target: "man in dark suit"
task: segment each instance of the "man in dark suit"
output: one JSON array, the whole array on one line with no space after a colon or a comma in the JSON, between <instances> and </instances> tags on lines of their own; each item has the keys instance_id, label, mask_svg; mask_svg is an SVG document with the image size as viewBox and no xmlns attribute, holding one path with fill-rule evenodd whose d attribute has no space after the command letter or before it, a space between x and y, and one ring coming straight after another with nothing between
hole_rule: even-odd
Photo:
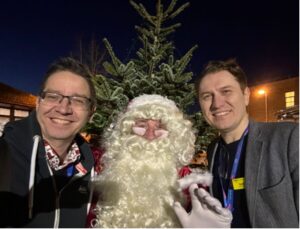
<instances>
[{"instance_id":1,"label":"man in dark suit","mask_svg":"<svg viewBox=\"0 0 300 229\"><path fill-rule=\"evenodd\" d=\"M213 174L214 178L210 191L211 195L220 200L225 208L231 210L233 217L231 227L299 227L299 126L295 123L260 123L250 120L246 108L249 102L250 92L244 72L234 59L225 61L212 61L205 67L196 84L200 106L206 121L212 126L219 130L220 136L208 147L208 157L210 170Z\"/></svg>"}]
</instances>

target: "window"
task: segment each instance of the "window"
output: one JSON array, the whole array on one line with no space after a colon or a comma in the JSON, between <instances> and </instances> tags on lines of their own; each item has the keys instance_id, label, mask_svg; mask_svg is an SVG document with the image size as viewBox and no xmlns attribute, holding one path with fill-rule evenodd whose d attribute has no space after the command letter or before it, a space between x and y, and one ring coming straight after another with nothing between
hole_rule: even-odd
<instances>
[{"instance_id":1,"label":"window","mask_svg":"<svg viewBox=\"0 0 300 229\"><path fill-rule=\"evenodd\" d=\"M8 122L9 120L10 122L10 109L0 107L0 126L1 126Z\"/></svg>"},{"instance_id":2,"label":"window","mask_svg":"<svg viewBox=\"0 0 300 229\"><path fill-rule=\"evenodd\" d=\"M30 114L29 113L28 111L20 110L15 110L14 113L15 117L26 117Z\"/></svg>"},{"instance_id":3,"label":"window","mask_svg":"<svg viewBox=\"0 0 300 229\"><path fill-rule=\"evenodd\" d=\"M286 108L291 107L293 107L295 104L295 92L293 91L289 92L286 92L285 95L285 100Z\"/></svg>"},{"instance_id":4,"label":"window","mask_svg":"<svg viewBox=\"0 0 300 229\"><path fill-rule=\"evenodd\" d=\"M0 124L3 124L9 121L15 120L19 120L23 118L28 116L29 115L29 111L27 110L22 110L11 108L10 109L6 108L0 107Z\"/></svg>"},{"instance_id":5,"label":"window","mask_svg":"<svg viewBox=\"0 0 300 229\"><path fill-rule=\"evenodd\" d=\"M0 108L0 115L7 116L11 115L10 114L10 109L4 108Z\"/></svg>"}]
</instances>

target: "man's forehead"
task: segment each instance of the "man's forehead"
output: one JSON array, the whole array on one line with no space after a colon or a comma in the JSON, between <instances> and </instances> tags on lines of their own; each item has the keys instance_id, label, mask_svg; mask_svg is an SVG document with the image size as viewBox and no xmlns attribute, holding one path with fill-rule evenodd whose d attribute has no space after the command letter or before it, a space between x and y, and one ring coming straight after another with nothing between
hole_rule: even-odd
<instances>
[{"instance_id":1,"label":"man's forehead","mask_svg":"<svg viewBox=\"0 0 300 229\"><path fill-rule=\"evenodd\" d=\"M229 84L225 84L223 85L219 85L213 88L217 91L222 91L227 89L231 89L238 88L238 84L237 86L234 86ZM205 90L199 92L202 93L200 94L205 93L210 91L212 90L206 89L208 90L203 89Z\"/></svg>"},{"instance_id":2,"label":"man's forehead","mask_svg":"<svg viewBox=\"0 0 300 229\"><path fill-rule=\"evenodd\" d=\"M228 80L232 80L236 81L235 76L233 74L226 70L221 70L221 71L209 73L204 76L203 77L200 83L201 86L202 82L207 82L208 80L210 83L213 78L214 82Z\"/></svg>"},{"instance_id":3,"label":"man's forehead","mask_svg":"<svg viewBox=\"0 0 300 229\"><path fill-rule=\"evenodd\" d=\"M240 86L239 83L232 74L227 71L222 71L215 73L211 73L205 76L204 76L199 85L199 90L201 93L212 88L216 89L220 89L234 87L238 87Z\"/></svg>"}]
</instances>

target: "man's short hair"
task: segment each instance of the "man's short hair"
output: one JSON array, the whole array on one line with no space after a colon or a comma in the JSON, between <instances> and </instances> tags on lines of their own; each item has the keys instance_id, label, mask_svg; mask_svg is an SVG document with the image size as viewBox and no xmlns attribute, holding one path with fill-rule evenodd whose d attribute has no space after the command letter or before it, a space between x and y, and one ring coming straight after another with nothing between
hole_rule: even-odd
<instances>
[{"instance_id":1,"label":"man's short hair","mask_svg":"<svg viewBox=\"0 0 300 229\"><path fill-rule=\"evenodd\" d=\"M95 106L96 102L96 94L95 89L93 83L91 79L92 76L87 66L86 66L73 58L69 57L62 57L57 60L50 65L44 76L44 79L41 85L40 94L45 88L46 84L49 77L55 73L63 71L68 71L73 73L83 78L88 84L90 92L91 100L91 108Z\"/></svg>"},{"instance_id":2,"label":"man's short hair","mask_svg":"<svg viewBox=\"0 0 300 229\"><path fill-rule=\"evenodd\" d=\"M199 95L199 87L203 78L207 75L210 74L219 72L225 70L232 74L236 80L239 84L242 90L244 90L247 86L247 77L245 73L241 67L237 62L235 59L227 59L229 60L221 61L210 61L204 68L204 69L199 76L195 83L195 87L198 97Z\"/></svg>"}]
</instances>

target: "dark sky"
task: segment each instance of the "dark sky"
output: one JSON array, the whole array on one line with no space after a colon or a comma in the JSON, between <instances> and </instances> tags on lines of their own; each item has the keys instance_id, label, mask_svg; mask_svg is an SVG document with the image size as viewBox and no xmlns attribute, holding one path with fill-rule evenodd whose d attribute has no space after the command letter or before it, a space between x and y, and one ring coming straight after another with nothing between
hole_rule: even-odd
<instances>
[{"instance_id":1,"label":"dark sky","mask_svg":"<svg viewBox=\"0 0 300 229\"><path fill-rule=\"evenodd\" d=\"M36 94L45 70L52 61L59 57L78 51L80 37L88 41L93 34L103 48L102 39L107 36L119 58L123 61L130 54L134 55L136 48L139 44L134 25L141 25L142 19L132 7L127 0L36 0L12 1L5 0L0 2L0 81L21 90ZM210 60L224 59L233 57L237 59L248 75L250 85L290 77L299 76L299 6L298 0L277 1L271 0L190 0L191 6L173 21L182 23L181 27L169 38L175 42L177 55L182 55L196 43L200 47L195 51L188 69L198 75L204 64ZM156 0L134 0L138 3L154 8ZM182 5L187 0L178 0L177 5ZM168 0L160 0L164 3L168 3Z\"/></svg>"}]
</instances>

